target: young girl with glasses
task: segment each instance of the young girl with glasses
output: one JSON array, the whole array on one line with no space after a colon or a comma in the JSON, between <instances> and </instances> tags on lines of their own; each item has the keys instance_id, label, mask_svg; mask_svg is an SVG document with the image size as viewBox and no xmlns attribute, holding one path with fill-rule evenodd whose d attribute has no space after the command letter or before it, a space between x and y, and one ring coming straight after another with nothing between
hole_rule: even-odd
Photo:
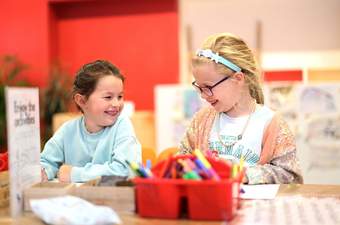
<instances>
[{"instance_id":1,"label":"young girl with glasses","mask_svg":"<svg viewBox=\"0 0 340 225\"><path fill-rule=\"evenodd\" d=\"M227 33L222 33L208 37L192 59L192 70L195 80L192 84L199 92L202 98L210 104L196 113L180 145L180 153L185 154L189 153L198 148L207 155L213 155L237 164L241 159L245 161L246 169L244 183L253 184L286 183L302 183L303 179L296 153L296 147L294 137L287 125L280 116L264 105L264 99L259 80L259 70L255 62L254 56L245 42L238 37Z\"/></svg>"},{"instance_id":2,"label":"young girl with glasses","mask_svg":"<svg viewBox=\"0 0 340 225\"><path fill-rule=\"evenodd\" d=\"M124 78L118 69L114 65L107 61L101 60L96 61L85 65L77 72L73 87L73 98L78 108L83 114L81 117L67 122L63 124L46 144L41 155L42 175L43 181L53 179L56 177L62 182L84 182L99 176L108 175L129 176L129 167L125 160L141 163L141 147L137 139L131 122L127 115L121 114L124 103L124 94L123 90Z\"/></svg>"}]
</instances>

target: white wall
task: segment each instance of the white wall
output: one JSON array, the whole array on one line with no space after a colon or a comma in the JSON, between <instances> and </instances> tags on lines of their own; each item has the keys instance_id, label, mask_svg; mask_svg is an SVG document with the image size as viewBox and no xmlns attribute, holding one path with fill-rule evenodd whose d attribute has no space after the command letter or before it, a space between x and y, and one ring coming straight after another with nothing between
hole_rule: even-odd
<instances>
[{"instance_id":1,"label":"white wall","mask_svg":"<svg viewBox=\"0 0 340 225\"><path fill-rule=\"evenodd\" d=\"M251 48L256 48L256 25L257 21L261 21L262 51L262 64L264 68L301 68L306 66L319 67L340 67L340 0L241 0L179 0L181 30L180 34L181 58L181 81L188 80L187 76L192 76L188 74L189 68L187 57L186 27L190 26L192 30L192 46L193 50L197 49L205 38L210 34L222 32L229 32L240 36L248 43Z\"/></svg>"},{"instance_id":2,"label":"white wall","mask_svg":"<svg viewBox=\"0 0 340 225\"><path fill-rule=\"evenodd\" d=\"M288 68L307 69L330 68L340 68L340 49L338 50L312 51L296 51L274 52L263 52L261 59L263 69L283 69ZM340 43L340 36L339 41Z\"/></svg>"}]
</instances>

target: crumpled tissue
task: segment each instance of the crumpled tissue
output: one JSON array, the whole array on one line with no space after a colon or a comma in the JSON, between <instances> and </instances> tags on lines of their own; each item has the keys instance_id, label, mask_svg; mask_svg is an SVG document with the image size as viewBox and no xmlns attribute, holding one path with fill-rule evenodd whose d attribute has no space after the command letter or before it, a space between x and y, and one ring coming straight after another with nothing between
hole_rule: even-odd
<instances>
[{"instance_id":1,"label":"crumpled tissue","mask_svg":"<svg viewBox=\"0 0 340 225\"><path fill-rule=\"evenodd\" d=\"M121 224L121 221L118 215L111 208L104 206L98 206L91 203L83 199L73 196L68 195L66 196L52 198L40 199L34 199L30 200L30 205L33 212L46 223L51 224L66 225L92 225L96 224L100 225L105 224Z\"/></svg>"}]
</instances>

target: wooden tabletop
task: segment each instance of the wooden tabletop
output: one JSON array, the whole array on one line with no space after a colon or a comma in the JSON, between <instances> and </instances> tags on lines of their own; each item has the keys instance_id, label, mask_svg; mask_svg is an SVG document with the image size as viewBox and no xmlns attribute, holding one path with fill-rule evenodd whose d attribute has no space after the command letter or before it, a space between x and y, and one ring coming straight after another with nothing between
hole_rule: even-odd
<instances>
[{"instance_id":1,"label":"wooden tabletop","mask_svg":"<svg viewBox=\"0 0 340 225\"><path fill-rule=\"evenodd\" d=\"M297 185L280 185L278 196L289 196L300 195L308 197L335 197L340 198L340 185L313 185L307 184L301 185ZM165 225L169 224L189 225L193 224L198 225L213 224L226 224L222 221L217 222L207 221L196 221L185 219L172 220L156 219L144 218L140 217L133 212L118 212L123 224L140 225L147 224L152 225L165 224ZM26 213L22 216L16 219L10 218L9 215L9 211L6 207L6 209L0 209L0 225L23 225L43 225L45 224L32 213ZM236 224L234 220L233 222L227 224Z\"/></svg>"}]
</instances>

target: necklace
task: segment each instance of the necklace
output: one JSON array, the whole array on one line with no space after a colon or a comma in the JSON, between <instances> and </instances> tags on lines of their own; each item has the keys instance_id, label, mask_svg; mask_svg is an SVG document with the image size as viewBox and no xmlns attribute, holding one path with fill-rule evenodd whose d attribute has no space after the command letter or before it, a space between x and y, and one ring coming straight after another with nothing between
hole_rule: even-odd
<instances>
[{"instance_id":1,"label":"necklace","mask_svg":"<svg viewBox=\"0 0 340 225\"><path fill-rule=\"evenodd\" d=\"M220 112L218 116L217 127L217 134L219 142L225 147L228 148L233 147L236 143L242 139L245 131L248 126L249 123L252 115L255 112L256 108L256 103L255 103L251 113L250 113L248 117L245 125L242 130L241 134L238 135L236 140L231 143L227 144L222 141L220 133L220 120L221 114Z\"/></svg>"}]
</instances>

